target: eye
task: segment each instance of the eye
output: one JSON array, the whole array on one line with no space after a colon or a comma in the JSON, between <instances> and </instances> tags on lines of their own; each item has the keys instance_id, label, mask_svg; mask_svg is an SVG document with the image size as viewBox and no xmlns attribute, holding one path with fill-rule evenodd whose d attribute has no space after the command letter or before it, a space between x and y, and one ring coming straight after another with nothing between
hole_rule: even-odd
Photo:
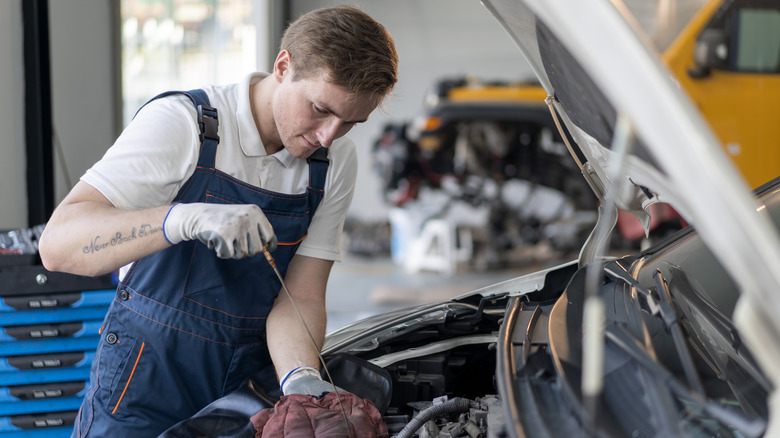
<instances>
[{"instance_id":1,"label":"eye","mask_svg":"<svg viewBox=\"0 0 780 438\"><path fill-rule=\"evenodd\" d=\"M314 111L320 114L326 114L327 112L327 111L321 108L316 105L313 105L313 107Z\"/></svg>"}]
</instances>

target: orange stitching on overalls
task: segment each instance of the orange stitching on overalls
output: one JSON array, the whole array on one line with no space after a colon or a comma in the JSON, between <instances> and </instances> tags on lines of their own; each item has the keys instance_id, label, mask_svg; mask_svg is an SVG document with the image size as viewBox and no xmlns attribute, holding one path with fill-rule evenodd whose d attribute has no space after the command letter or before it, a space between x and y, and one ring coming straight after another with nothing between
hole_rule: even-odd
<instances>
[{"instance_id":1,"label":"orange stitching on overalls","mask_svg":"<svg viewBox=\"0 0 780 438\"><path fill-rule=\"evenodd\" d=\"M186 293L191 271L193 268L193 262L195 259L195 253L198 249L197 244L193 250L193 251L184 281L184 285L179 296L180 299L187 300L200 306L223 314L235 318L246 320L262 320L267 318L265 317L255 317L234 315L223 310L207 306L187 296ZM158 304L202 320L236 330L255 330L234 327L223 324L186 312L174 307L169 306L137 292L135 291L137 295L138 295ZM285 244L276 243L280 246Z\"/></svg>"},{"instance_id":2,"label":"orange stitching on overalls","mask_svg":"<svg viewBox=\"0 0 780 438\"><path fill-rule=\"evenodd\" d=\"M256 189L251 186L244 186L243 188L253 192L262 194L273 198L291 201L297 201L305 199L308 195L307 193L297 194L285 194L264 190L260 190Z\"/></svg>"},{"instance_id":3,"label":"orange stitching on overalls","mask_svg":"<svg viewBox=\"0 0 780 438\"><path fill-rule=\"evenodd\" d=\"M237 344L233 344L225 342L215 340L207 338L185 330L164 323L160 321L154 319L139 312L120 303L124 307L140 316L158 324L183 333L188 334L206 341L228 346L237 346L254 345L259 344L264 342L263 340L256 342ZM253 329L256 330L261 330L259 329Z\"/></svg>"},{"instance_id":4,"label":"orange stitching on overalls","mask_svg":"<svg viewBox=\"0 0 780 438\"><path fill-rule=\"evenodd\" d=\"M227 203L234 204L234 203L219 197L215 196L210 193L206 193L205 197L206 197L208 201L208 198L212 198L227 202Z\"/></svg>"},{"instance_id":5,"label":"orange stitching on overalls","mask_svg":"<svg viewBox=\"0 0 780 438\"><path fill-rule=\"evenodd\" d=\"M201 320L233 330L244 331L248 331L259 330L255 328L246 328L236 327L225 324L207 319L199 316L176 308L155 300L149 297L143 295L136 292L137 295L155 303L159 305L167 308ZM251 320L264 320L268 317L242 317L236 316L236 318L241 318ZM119 301L114 300L131 310L134 310Z\"/></svg>"},{"instance_id":6,"label":"orange stitching on overalls","mask_svg":"<svg viewBox=\"0 0 780 438\"><path fill-rule=\"evenodd\" d=\"M268 317L250 317L244 316L234 315L221 309L216 308L208 306L188 296L184 295L184 290L180 298L191 302L197 305L210 310L221 313L230 317L250 320L253 319L265 319ZM191 314L187 312L181 312L190 315L194 317L199 318L212 323L225 326L237 330L256 330L250 328L246 329L233 327L222 324L203 318ZM281 246L288 245L293 245L295 244L283 243L276 243Z\"/></svg>"},{"instance_id":7,"label":"orange stitching on overalls","mask_svg":"<svg viewBox=\"0 0 780 438\"><path fill-rule=\"evenodd\" d=\"M131 264L131 267L126 274L120 284L125 283L131 278L137 267L137 266L140 262L140 260L137 260Z\"/></svg>"},{"instance_id":8,"label":"orange stitching on overalls","mask_svg":"<svg viewBox=\"0 0 780 438\"><path fill-rule=\"evenodd\" d=\"M193 268L193 262L195 258L195 253L198 249L197 245L193 250L192 256L190 260L184 282L184 286L181 290L180 299L189 301L197 305L223 314L232 317L247 320L253 320L266 319L266 317L251 317L234 315L223 310L207 306L185 295L187 289L187 285L190 277L189 274ZM137 295L138 295L158 304L180 312L202 320L227 327L236 330L255 330L234 327L226 325L186 312L174 307L168 306L135 291ZM294 245L298 242L294 243L277 243L277 245L286 246Z\"/></svg>"},{"instance_id":9,"label":"orange stitching on overalls","mask_svg":"<svg viewBox=\"0 0 780 438\"><path fill-rule=\"evenodd\" d=\"M178 194L177 195L185 193L188 190L194 179L194 175L200 172L204 172L209 173L205 171L204 171L202 167L198 166L196 166L196 168L193 174L183 185L180 189ZM176 201L177 197L173 200Z\"/></svg>"},{"instance_id":10,"label":"orange stitching on overalls","mask_svg":"<svg viewBox=\"0 0 780 438\"><path fill-rule=\"evenodd\" d=\"M215 168L214 176L234 183L248 190L258 193L263 193L276 198L293 200L302 199L308 196L308 193L294 194L284 194L272 191L255 186L240 180L216 169Z\"/></svg>"},{"instance_id":11,"label":"orange stitching on overalls","mask_svg":"<svg viewBox=\"0 0 780 438\"><path fill-rule=\"evenodd\" d=\"M251 319L265 319L268 317L245 317L234 315L223 310L216 308L208 306L187 296L182 295L182 299L187 300L200 306L207 309L224 314L225 315L236 318ZM225 326L237 330L256 330L258 329L246 328L237 328L229 326ZM200 318L206 321L213 322L215 324L224 325L204 318ZM182 313L188 314L186 311ZM197 317L195 314L191 316Z\"/></svg>"},{"instance_id":12,"label":"orange stitching on overalls","mask_svg":"<svg viewBox=\"0 0 780 438\"><path fill-rule=\"evenodd\" d=\"M305 235L297 241L290 243L283 243L281 242L277 243L277 245L282 246L292 246L297 244L301 242L308 236L306 235Z\"/></svg>"},{"instance_id":13,"label":"orange stitching on overalls","mask_svg":"<svg viewBox=\"0 0 780 438\"><path fill-rule=\"evenodd\" d=\"M142 344L133 367L131 373L121 394L114 409L113 408L112 414L116 413L117 410L132 380L135 371L139 362L145 346L145 343L142 342Z\"/></svg>"},{"instance_id":14,"label":"orange stitching on overalls","mask_svg":"<svg viewBox=\"0 0 780 438\"><path fill-rule=\"evenodd\" d=\"M292 199L305 198L306 193L296 194L288 194L271 191L270 190L255 186L244 181L242 181L224 173L219 175L214 175L222 179L227 180L249 190L259 193L276 194L281 195L278 197L283 198Z\"/></svg>"}]
</instances>

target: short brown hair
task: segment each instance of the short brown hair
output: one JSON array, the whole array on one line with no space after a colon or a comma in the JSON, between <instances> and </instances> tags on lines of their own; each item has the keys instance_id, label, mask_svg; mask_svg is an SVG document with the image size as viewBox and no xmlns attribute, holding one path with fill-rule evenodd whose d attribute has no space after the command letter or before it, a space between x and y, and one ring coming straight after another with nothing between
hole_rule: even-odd
<instances>
[{"instance_id":1,"label":"short brown hair","mask_svg":"<svg viewBox=\"0 0 780 438\"><path fill-rule=\"evenodd\" d=\"M329 75L329 82L342 87L351 93L373 95L380 100L391 91L398 79L398 57L393 40L385 27L357 7L343 5L334 7L317 9L303 15L289 25L281 40L280 50L286 50L290 53L294 80L307 78L324 71Z\"/></svg>"}]
</instances>

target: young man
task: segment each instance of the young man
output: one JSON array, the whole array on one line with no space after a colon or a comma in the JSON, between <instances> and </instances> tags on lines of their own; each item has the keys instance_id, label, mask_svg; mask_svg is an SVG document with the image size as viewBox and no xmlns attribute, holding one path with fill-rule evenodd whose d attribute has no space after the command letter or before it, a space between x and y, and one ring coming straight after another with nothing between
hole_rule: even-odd
<instances>
[{"instance_id":1,"label":"young man","mask_svg":"<svg viewBox=\"0 0 780 438\"><path fill-rule=\"evenodd\" d=\"M91 168L55 210L40 240L39 252L46 269L96 276L133 263L123 274L115 298L106 317L91 374L91 384L80 411L73 436L154 436L231 391L271 361L280 381L285 380L284 394L303 393L319 396L333 388L312 372L320 367L316 350L322 346L326 324L325 289L332 263L340 258L340 235L354 189L357 168L354 145L343 137L355 124L365 121L397 82L397 55L393 41L383 26L355 7L315 9L288 26L271 74L251 74L239 84L204 88L209 103L178 94L154 100L142 109L100 161ZM270 250L316 341L315 347L262 252L264 246Z\"/></svg>"}]
</instances>

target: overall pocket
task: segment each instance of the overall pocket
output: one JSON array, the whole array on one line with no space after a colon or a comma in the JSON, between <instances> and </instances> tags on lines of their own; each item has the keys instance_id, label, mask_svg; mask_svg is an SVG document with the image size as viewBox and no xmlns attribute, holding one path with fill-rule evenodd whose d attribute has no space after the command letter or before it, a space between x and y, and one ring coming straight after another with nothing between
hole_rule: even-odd
<instances>
[{"instance_id":1,"label":"overall pocket","mask_svg":"<svg viewBox=\"0 0 780 438\"><path fill-rule=\"evenodd\" d=\"M142 359L145 346L143 341L129 334L123 325L113 318L104 329L104 334L101 338L100 367L103 371L99 375L99 385L102 389L105 399L104 408L109 414L116 415L119 411L123 401L133 390L140 391L145 386L138 380L143 380L144 371ZM132 384L135 379L135 386Z\"/></svg>"},{"instance_id":2,"label":"overall pocket","mask_svg":"<svg viewBox=\"0 0 780 438\"><path fill-rule=\"evenodd\" d=\"M183 242L182 247L189 245L190 256L182 297L202 307L196 314L210 319L207 310L242 318L264 318L268 314L281 285L266 259L262 254L239 260L218 258L215 253L200 242ZM293 208L292 212L275 210L270 206L266 206L264 213L274 229L279 244L273 255L284 276L287 264L305 235L309 217ZM242 201L223 193L208 191L205 198L207 203L238 204Z\"/></svg>"}]
</instances>

